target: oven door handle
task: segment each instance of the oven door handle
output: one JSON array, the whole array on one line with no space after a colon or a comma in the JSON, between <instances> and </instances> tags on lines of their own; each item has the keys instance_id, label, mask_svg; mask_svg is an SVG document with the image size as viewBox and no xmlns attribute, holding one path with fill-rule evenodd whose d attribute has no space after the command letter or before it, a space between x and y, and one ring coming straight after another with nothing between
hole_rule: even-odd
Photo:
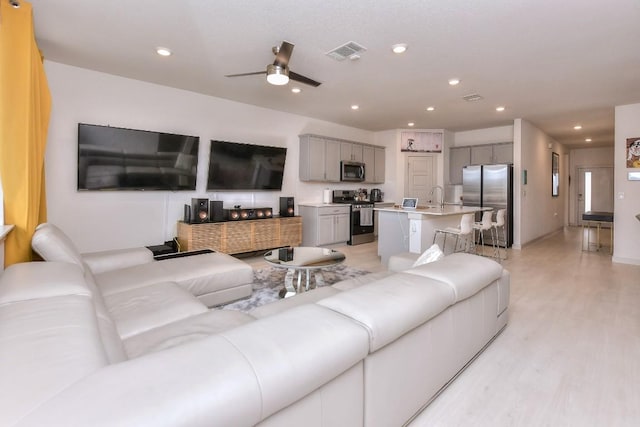
<instances>
[{"instance_id":1,"label":"oven door handle","mask_svg":"<svg viewBox=\"0 0 640 427\"><path fill-rule=\"evenodd\" d=\"M359 166L359 171L358 178L362 180L366 179L365 178L365 170L364 165L360 165L362 166Z\"/></svg>"}]
</instances>

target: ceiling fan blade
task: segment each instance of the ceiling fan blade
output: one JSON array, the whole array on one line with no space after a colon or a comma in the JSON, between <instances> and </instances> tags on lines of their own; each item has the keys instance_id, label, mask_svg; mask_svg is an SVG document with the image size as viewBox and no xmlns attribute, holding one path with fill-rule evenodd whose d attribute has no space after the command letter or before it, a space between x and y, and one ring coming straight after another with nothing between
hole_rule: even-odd
<instances>
[{"instance_id":1,"label":"ceiling fan blade","mask_svg":"<svg viewBox=\"0 0 640 427\"><path fill-rule=\"evenodd\" d=\"M229 75L225 75L225 77L233 77L248 76L253 75L266 74L266 71L259 71L255 72L244 73Z\"/></svg>"},{"instance_id":2,"label":"ceiling fan blade","mask_svg":"<svg viewBox=\"0 0 640 427\"><path fill-rule=\"evenodd\" d=\"M293 50L294 45L286 41L283 41L280 46L277 53L275 58L274 65L285 67L287 66Z\"/></svg>"},{"instance_id":3,"label":"ceiling fan blade","mask_svg":"<svg viewBox=\"0 0 640 427\"><path fill-rule=\"evenodd\" d=\"M290 79L298 82L316 87L320 86L322 84L321 83L307 77L294 72L290 70L289 73L289 77Z\"/></svg>"}]
</instances>

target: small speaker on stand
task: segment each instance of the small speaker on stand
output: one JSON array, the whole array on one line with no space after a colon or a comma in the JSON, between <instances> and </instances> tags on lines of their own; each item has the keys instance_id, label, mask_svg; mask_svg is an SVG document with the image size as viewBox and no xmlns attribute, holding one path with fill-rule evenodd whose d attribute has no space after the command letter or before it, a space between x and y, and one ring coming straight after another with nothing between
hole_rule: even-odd
<instances>
[{"instance_id":1,"label":"small speaker on stand","mask_svg":"<svg viewBox=\"0 0 640 427\"><path fill-rule=\"evenodd\" d=\"M294 199L294 197L280 197L280 216L283 217L290 217L295 216Z\"/></svg>"},{"instance_id":2,"label":"small speaker on stand","mask_svg":"<svg viewBox=\"0 0 640 427\"><path fill-rule=\"evenodd\" d=\"M192 198L191 211L191 223L202 223L209 222L209 199Z\"/></svg>"},{"instance_id":3,"label":"small speaker on stand","mask_svg":"<svg viewBox=\"0 0 640 427\"><path fill-rule=\"evenodd\" d=\"M184 207L184 211L183 222L187 224L190 224L191 222L191 206L187 204L185 204Z\"/></svg>"}]
</instances>

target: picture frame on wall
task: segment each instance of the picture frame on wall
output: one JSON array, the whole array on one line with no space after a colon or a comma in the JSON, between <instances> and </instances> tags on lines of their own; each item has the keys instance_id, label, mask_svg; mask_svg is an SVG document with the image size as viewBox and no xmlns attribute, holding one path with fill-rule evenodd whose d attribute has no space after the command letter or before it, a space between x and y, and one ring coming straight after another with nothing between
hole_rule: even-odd
<instances>
[{"instance_id":1,"label":"picture frame on wall","mask_svg":"<svg viewBox=\"0 0 640 427\"><path fill-rule=\"evenodd\" d=\"M552 151L552 163L551 161L552 167L552 197L559 197L559 154Z\"/></svg>"},{"instance_id":2,"label":"picture frame on wall","mask_svg":"<svg viewBox=\"0 0 640 427\"><path fill-rule=\"evenodd\" d=\"M401 152L420 152L441 153L443 144L443 132L422 132L418 131L412 132L406 131L401 133Z\"/></svg>"},{"instance_id":3,"label":"picture frame on wall","mask_svg":"<svg viewBox=\"0 0 640 427\"><path fill-rule=\"evenodd\" d=\"M626 168L640 168L640 137L636 137L634 138L627 138L626 143Z\"/></svg>"}]
</instances>

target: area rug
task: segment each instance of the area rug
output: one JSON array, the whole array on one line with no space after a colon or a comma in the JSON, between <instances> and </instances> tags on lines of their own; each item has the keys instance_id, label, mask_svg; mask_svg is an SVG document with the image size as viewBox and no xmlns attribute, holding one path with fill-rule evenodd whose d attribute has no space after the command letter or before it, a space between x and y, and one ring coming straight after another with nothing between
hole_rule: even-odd
<instances>
[{"instance_id":1,"label":"area rug","mask_svg":"<svg viewBox=\"0 0 640 427\"><path fill-rule=\"evenodd\" d=\"M284 281L287 269L269 267L254 270L253 291L252 295L248 298L241 300L220 307L218 308L236 310L247 312L261 305L280 300L279 293L284 287ZM363 275L370 272L341 264L333 267L322 269L322 278L316 283L313 272L311 275L310 288L331 285L340 281Z\"/></svg>"}]
</instances>

